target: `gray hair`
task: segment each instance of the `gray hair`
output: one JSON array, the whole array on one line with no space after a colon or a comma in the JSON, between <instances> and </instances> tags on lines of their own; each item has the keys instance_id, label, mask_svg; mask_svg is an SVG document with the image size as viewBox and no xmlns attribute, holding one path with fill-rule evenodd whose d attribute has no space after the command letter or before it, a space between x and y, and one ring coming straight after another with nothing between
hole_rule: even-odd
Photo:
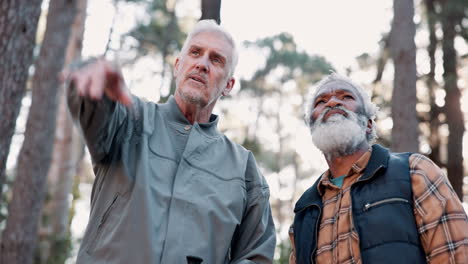
<instances>
[{"instance_id":1,"label":"gray hair","mask_svg":"<svg viewBox=\"0 0 468 264\"><path fill-rule=\"evenodd\" d=\"M350 79L334 72L324 78L320 81L311 89L310 88L309 94L305 103L305 108L304 110L306 123L310 128L311 124L311 116L314 106L314 101L319 91L327 84L334 81L340 81L348 84L355 88L363 103L362 110L360 114L364 116L372 122L372 128L371 133L367 134L366 138L369 144L374 143L377 137L375 124L376 112L378 111L378 107L371 101L369 94L365 91L363 87L357 84Z\"/></svg>"},{"instance_id":2,"label":"gray hair","mask_svg":"<svg viewBox=\"0 0 468 264\"><path fill-rule=\"evenodd\" d=\"M238 62L238 53L237 49L236 44L231 34L225 29L221 26L216 23L215 20L201 20L197 22L192 30L188 35L181 50L181 53L185 53L188 48L188 44L193 37L200 33L207 32L216 32L221 33L232 46L232 54L231 63L229 71L229 77L232 77L233 74Z\"/></svg>"}]
</instances>

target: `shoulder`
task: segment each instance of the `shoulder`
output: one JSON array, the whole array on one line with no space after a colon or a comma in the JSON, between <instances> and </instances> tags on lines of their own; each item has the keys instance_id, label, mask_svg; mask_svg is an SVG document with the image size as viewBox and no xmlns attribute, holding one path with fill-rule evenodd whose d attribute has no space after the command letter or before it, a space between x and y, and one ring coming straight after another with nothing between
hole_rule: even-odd
<instances>
[{"instance_id":1,"label":"shoulder","mask_svg":"<svg viewBox=\"0 0 468 264\"><path fill-rule=\"evenodd\" d=\"M413 189L427 189L436 182L440 183L449 184L447 178L441 168L438 166L430 159L424 155L417 153L413 153L409 158L409 164L411 179L413 185Z\"/></svg>"},{"instance_id":2,"label":"shoulder","mask_svg":"<svg viewBox=\"0 0 468 264\"><path fill-rule=\"evenodd\" d=\"M155 127L155 121L160 108L159 104L153 102L141 97L132 96L132 106L128 109L131 117L135 120L140 128L139 129L143 132L147 134L152 133Z\"/></svg>"},{"instance_id":3,"label":"shoulder","mask_svg":"<svg viewBox=\"0 0 468 264\"><path fill-rule=\"evenodd\" d=\"M440 167L436 165L433 161L424 155L419 153L413 153L409 158L409 165L411 174L420 175L422 175L428 177L432 179L437 178L444 176L443 172Z\"/></svg>"},{"instance_id":4,"label":"shoulder","mask_svg":"<svg viewBox=\"0 0 468 264\"><path fill-rule=\"evenodd\" d=\"M239 158L245 161L245 178L247 190L256 189L260 188L261 189L268 189L268 184L252 151L248 150L243 146L231 140L227 136L223 136L224 140L226 140L230 146Z\"/></svg>"},{"instance_id":5,"label":"shoulder","mask_svg":"<svg viewBox=\"0 0 468 264\"><path fill-rule=\"evenodd\" d=\"M444 206L447 200L456 196L454 191L444 171L429 158L421 154L415 153L410 156L409 162L413 194L417 203L423 205L423 201L430 200L432 205L438 204Z\"/></svg>"},{"instance_id":6,"label":"shoulder","mask_svg":"<svg viewBox=\"0 0 468 264\"><path fill-rule=\"evenodd\" d=\"M324 174L323 174L315 180L314 184L305 191L298 200L295 205L294 212L295 213L299 212L300 211L311 204L320 204L322 199L318 190L318 185L320 182Z\"/></svg>"},{"instance_id":7,"label":"shoulder","mask_svg":"<svg viewBox=\"0 0 468 264\"><path fill-rule=\"evenodd\" d=\"M251 154L253 156L251 152L244 147L238 143L232 140L224 134L220 133L220 137L216 140L222 142L222 145L224 149L225 154L228 155L232 156L236 162L237 163L245 164L246 166L250 159Z\"/></svg>"}]
</instances>

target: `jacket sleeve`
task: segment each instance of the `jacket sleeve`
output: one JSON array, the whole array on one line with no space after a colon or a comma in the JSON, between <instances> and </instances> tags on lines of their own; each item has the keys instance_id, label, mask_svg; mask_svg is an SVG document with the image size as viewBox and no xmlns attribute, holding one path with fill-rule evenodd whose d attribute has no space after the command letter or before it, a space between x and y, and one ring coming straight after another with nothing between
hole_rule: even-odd
<instances>
[{"instance_id":1,"label":"jacket sleeve","mask_svg":"<svg viewBox=\"0 0 468 264\"><path fill-rule=\"evenodd\" d=\"M112 101L104 95L101 100L92 100L88 98L80 97L73 85L68 85L66 90L68 107L73 120L80 128L94 163L102 161L112 150L131 128L134 120L128 116L135 116L137 100L136 97L132 97L134 109L130 110L118 103Z\"/></svg>"},{"instance_id":2,"label":"jacket sleeve","mask_svg":"<svg viewBox=\"0 0 468 264\"><path fill-rule=\"evenodd\" d=\"M231 246L231 263L241 264L256 263L273 263L273 257L276 244L276 239L275 228L271 213L271 208L269 202L269 187L261 173L259 171L252 153L249 153L249 158L246 173L247 195L247 206L241 223L233 238Z\"/></svg>"}]
</instances>

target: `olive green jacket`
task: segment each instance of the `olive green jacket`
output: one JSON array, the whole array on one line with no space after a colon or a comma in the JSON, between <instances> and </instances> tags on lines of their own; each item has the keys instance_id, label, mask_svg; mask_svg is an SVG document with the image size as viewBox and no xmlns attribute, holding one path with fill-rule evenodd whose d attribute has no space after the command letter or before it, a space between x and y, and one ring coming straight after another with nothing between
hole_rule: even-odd
<instances>
[{"instance_id":1,"label":"olive green jacket","mask_svg":"<svg viewBox=\"0 0 468 264\"><path fill-rule=\"evenodd\" d=\"M76 96L74 89L70 88L67 93L69 107L72 117L80 126L93 161L96 178L93 186L90 219L78 255L77 263L109 264L117 263L128 264L165 263L169 264L192 263L216 264L221 263L272 263L275 244L275 230L271 215L268 185L258 169L253 154L227 138L216 129L218 117L213 114L209 123L192 125L187 121L172 98L165 104L156 104L133 97L132 108L127 108L106 98L98 102ZM179 135L186 136L186 143L178 153L176 146L180 147L178 139Z\"/></svg>"}]
</instances>

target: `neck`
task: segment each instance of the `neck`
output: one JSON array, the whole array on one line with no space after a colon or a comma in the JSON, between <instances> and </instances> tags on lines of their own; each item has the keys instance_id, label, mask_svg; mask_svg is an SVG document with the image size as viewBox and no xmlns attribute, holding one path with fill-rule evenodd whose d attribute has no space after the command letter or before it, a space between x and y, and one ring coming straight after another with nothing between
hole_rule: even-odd
<instances>
[{"instance_id":1,"label":"neck","mask_svg":"<svg viewBox=\"0 0 468 264\"><path fill-rule=\"evenodd\" d=\"M191 104L187 103L180 98L179 96L175 96L175 100L179 108L188 121L192 124L196 122L201 123L208 123L212 112L215 105L215 101L208 105L204 107L198 106L200 105Z\"/></svg>"},{"instance_id":2,"label":"neck","mask_svg":"<svg viewBox=\"0 0 468 264\"><path fill-rule=\"evenodd\" d=\"M367 148L361 148L351 154L343 156L328 156L326 155L325 157L329 166L330 171L333 178L341 176L347 174L351 168L362 155L367 152Z\"/></svg>"}]
</instances>

